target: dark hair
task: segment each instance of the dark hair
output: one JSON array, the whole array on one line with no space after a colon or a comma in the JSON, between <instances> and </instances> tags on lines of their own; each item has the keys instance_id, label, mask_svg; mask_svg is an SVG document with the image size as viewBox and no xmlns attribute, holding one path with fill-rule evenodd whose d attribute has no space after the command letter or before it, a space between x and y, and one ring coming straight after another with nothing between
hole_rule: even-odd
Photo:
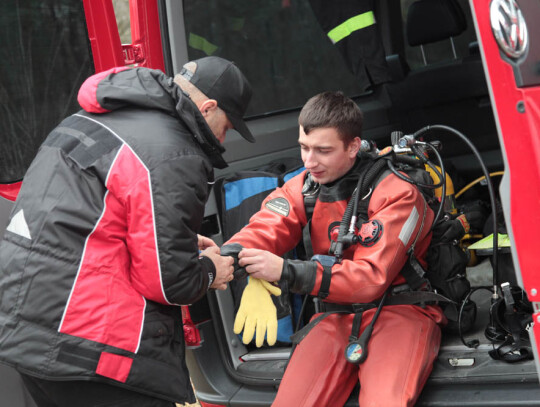
<instances>
[{"instance_id":1,"label":"dark hair","mask_svg":"<svg viewBox=\"0 0 540 407\"><path fill-rule=\"evenodd\" d=\"M303 127L305 134L309 134L310 131L317 128L335 128L346 145L356 137L361 137L363 122L363 113L354 101L347 97L341 92L334 92L328 91L319 94L309 99L302 109L299 116L298 123Z\"/></svg>"}]
</instances>

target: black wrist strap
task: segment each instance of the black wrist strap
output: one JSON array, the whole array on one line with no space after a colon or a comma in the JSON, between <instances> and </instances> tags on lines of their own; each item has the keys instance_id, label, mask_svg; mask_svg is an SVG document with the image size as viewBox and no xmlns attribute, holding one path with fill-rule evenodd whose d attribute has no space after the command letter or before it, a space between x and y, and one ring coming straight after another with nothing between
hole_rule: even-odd
<instances>
[{"instance_id":1,"label":"black wrist strap","mask_svg":"<svg viewBox=\"0 0 540 407\"><path fill-rule=\"evenodd\" d=\"M323 272L321 284L319 292L317 296L322 299L324 299L328 297L331 280L331 271L332 267L323 265Z\"/></svg>"}]
</instances>

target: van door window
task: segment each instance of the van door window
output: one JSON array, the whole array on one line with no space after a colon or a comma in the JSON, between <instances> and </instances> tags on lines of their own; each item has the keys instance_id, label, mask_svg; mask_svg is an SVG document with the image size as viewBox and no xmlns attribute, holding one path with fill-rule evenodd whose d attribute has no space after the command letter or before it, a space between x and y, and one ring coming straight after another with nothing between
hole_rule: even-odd
<instances>
[{"instance_id":1,"label":"van door window","mask_svg":"<svg viewBox=\"0 0 540 407\"><path fill-rule=\"evenodd\" d=\"M51 130L66 116L80 109L76 99L78 90L83 81L94 72L86 26L83 4L80 0L48 0L33 2L22 2L4 1L0 2L0 83L0 122L2 126L2 148L0 148L0 183L8 183L22 179L40 144Z\"/></svg>"},{"instance_id":2,"label":"van door window","mask_svg":"<svg viewBox=\"0 0 540 407\"><path fill-rule=\"evenodd\" d=\"M359 85L359 80L348 70L342 57L320 26L307 0L216 0L208 1L184 0L184 17L188 47L188 55L190 60L210 55L219 56L233 61L239 66L254 87L254 94L247 115L252 116L287 109L300 107L313 95L326 90L340 90L350 96L362 94L367 90Z\"/></svg>"}]
</instances>

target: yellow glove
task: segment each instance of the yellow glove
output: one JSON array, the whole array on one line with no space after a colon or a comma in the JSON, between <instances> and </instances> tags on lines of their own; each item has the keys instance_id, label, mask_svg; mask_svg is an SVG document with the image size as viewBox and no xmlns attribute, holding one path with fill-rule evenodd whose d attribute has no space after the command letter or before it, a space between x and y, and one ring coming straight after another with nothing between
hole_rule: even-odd
<instances>
[{"instance_id":1,"label":"yellow glove","mask_svg":"<svg viewBox=\"0 0 540 407\"><path fill-rule=\"evenodd\" d=\"M249 277L248 283L244 290L234 324L234 333L239 334L244 331L242 339L243 343L247 344L252 340L256 330L256 347L262 347L266 332L267 341L270 346L275 344L277 337L277 311L270 294L277 296L281 295L281 290L267 281L251 277Z\"/></svg>"}]
</instances>

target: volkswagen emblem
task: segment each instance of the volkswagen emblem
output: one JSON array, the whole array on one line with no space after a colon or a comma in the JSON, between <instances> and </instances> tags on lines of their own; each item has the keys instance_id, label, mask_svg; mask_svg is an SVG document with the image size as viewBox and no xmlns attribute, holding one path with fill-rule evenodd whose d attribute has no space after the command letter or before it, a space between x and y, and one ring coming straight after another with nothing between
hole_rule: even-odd
<instances>
[{"instance_id":1,"label":"volkswagen emblem","mask_svg":"<svg viewBox=\"0 0 540 407\"><path fill-rule=\"evenodd\" d=\"M520 10L518 5L515 0L493 0L490 7L490 17L492 30L500 49L510 58L518 59L526 52L528 43L528 33L526 23Z\"/></svg>"}]
</instances>

